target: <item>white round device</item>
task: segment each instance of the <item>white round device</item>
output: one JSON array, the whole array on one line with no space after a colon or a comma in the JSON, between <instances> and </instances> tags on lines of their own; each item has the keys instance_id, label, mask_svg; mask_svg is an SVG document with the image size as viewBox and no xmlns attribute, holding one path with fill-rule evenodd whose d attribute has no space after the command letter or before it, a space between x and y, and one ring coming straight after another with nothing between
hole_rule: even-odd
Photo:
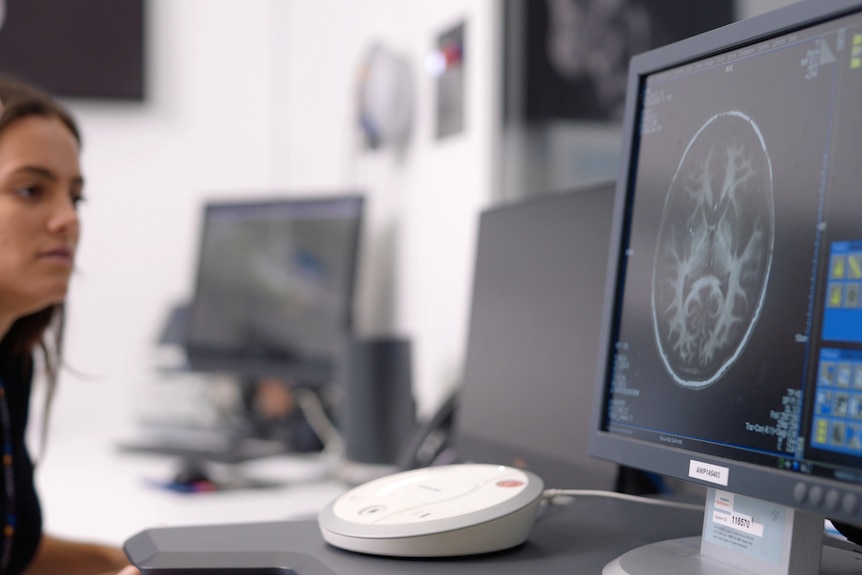
<instances>
[{"instance_id":1,"label":"white round device","mask_svg":"<svg viewBox=\"0 0 862 575\"><path fill-rule=\"evenodd\" d=\"M342 494L319 513L318 522L324 540L336 547L369 554L408 557L432 557L468 555L491 552L515 546L526 540L535 521L544 487L542 480L533 473L505 466L482 464L459 464L412 470L369 481Z\"/></svg>"}]
</instances>

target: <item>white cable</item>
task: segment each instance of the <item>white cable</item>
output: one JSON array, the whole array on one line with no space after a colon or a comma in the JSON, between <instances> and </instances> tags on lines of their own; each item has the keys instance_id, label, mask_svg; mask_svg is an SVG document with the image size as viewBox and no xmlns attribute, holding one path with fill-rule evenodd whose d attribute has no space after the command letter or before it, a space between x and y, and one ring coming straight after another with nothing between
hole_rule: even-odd
<instances>
[{"instance_id":1,"label":"white cable","mask_svg":"<svg viewBox=\"0 0 862 575\"><path fill-rule=\"evenodd\" d=\"M646 504L672 507L698 511L704 511L704 505L692 504L669 500L652 498L602 490L555 489L546 489L543 493L543 498L548 501L561 496L578 497L600 497L616 499Z\"/></svg>"},{"instance_id":2,"label":"white cable","mask_svg":"<svg viewBox=\"0 0 862 575\"><path fill-rule=\"evenodd\" d=\"M303 389L295 389L294 397L308 424L324 445L324 450L338 457L343 454L343 442L339 432L327 414L318 395L312 391Z\"/></svg>"}]
</instances>

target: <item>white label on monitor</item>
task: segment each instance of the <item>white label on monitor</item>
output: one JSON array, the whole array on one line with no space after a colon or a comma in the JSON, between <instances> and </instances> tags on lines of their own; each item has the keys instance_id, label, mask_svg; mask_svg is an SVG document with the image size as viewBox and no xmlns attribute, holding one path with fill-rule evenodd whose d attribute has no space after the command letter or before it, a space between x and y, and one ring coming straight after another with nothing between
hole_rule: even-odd
<instances>
[{"instance_id":1,"label":"white label on monitor","mask_svg":"<svg viewBox=\"0 0 862 575\"><path fill-rule=\"evenodd\" d=\"M713 524L720 525L758 537L763 537L763 532L764 528L762 524L754 522L751 516L736 512L727 513L716 510L713 513Z\"/></svg>"},{"instance_id":2,"label":"white label on monitor","mask_svg":"<svg viewBox=\"0 0 862 575\"><path fill-rule=\"evenodd\" d=\"M763 566L772 567L781 565L790 554L784 543L784 538L787 526L785 508L763 501L737 494L728 493L716 488L708 489L701 549L701 555L725 561L729 561L740 568L752 565L751 560L762 562ZM777 573L787 573L779 569L765 570L757 568L750 572Z\"/></svg>"},{"instance_id":3,"label":"white label on monitor","mask_svg":"<svg viewBox=\"0 0 862 575\"><path fill-rule=\"evenodd\" d=\"M734 507L734 493L715 489L714 505L716 509L720 509L728 513L732 512Z\"/></svg>"},{"instance_id":4,"label":"white label on monitor","mask_svg":"<svg viewBox=\"0 0 862 575\"><path fill-rule=\"evenodd\" d=\"M715 465L694 460L690 460L689 477L705 481L711 483L724 486L728 486L729 468Z\"/></svg>"},{"instance_id":5,"label":"white label on monitor","mask_svg":"<svg viewBox=\"0 0 862 575\"><path fill-rule=\"evenodd\" d=\"M725 491L714 489L715 495L713 499L713 523L721 525L759 537L763 537L764 529L763 525L755 522L752 516L747 514L742 513L735 509L735 494Z\"/></svg>"}]
</instances>

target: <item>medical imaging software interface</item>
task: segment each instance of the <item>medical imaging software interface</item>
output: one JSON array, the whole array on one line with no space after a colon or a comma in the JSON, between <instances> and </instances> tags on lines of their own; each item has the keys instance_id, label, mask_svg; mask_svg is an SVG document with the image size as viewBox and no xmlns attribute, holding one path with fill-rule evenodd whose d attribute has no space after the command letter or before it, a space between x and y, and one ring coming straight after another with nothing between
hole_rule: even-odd
<instances>
[{"instance_id":1,"label":"medical imaging software interface","mask_svg":"<svg viewBox=\"0 0 862 575\"><path fill-rule=\"evenodd\" d=\"M639 132L635 135L627 223L621 254L623 283L619 293L604 427L613 433L800 472L862 482L851 470L862 466L862 168L862 16L854 15L647 76L640 89Z\"/></svg>"}]
</instances>

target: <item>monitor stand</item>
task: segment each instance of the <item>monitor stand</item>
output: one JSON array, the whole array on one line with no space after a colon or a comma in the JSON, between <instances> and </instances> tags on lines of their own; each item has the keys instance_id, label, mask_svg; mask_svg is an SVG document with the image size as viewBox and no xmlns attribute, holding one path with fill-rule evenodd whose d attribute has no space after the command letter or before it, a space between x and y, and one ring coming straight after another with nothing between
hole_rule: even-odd
<instances>
[{"instance_id":1,"label":"monitor stand","mask_svg":"<svg viewBox=\"0 0 862 575\"><path fill-rule=\"evenodd\" d=\"M797 575L817 573L821 575L847 575L862 572L862 550L850 543L824 536L824 517L711 488L707 492L702 536L662 541L637 548L624 554L605 566L602 575L665 575L669 573L697 573L701 575L729 575L740 574L777 575Z\"/></svg>"}]
</instances>

